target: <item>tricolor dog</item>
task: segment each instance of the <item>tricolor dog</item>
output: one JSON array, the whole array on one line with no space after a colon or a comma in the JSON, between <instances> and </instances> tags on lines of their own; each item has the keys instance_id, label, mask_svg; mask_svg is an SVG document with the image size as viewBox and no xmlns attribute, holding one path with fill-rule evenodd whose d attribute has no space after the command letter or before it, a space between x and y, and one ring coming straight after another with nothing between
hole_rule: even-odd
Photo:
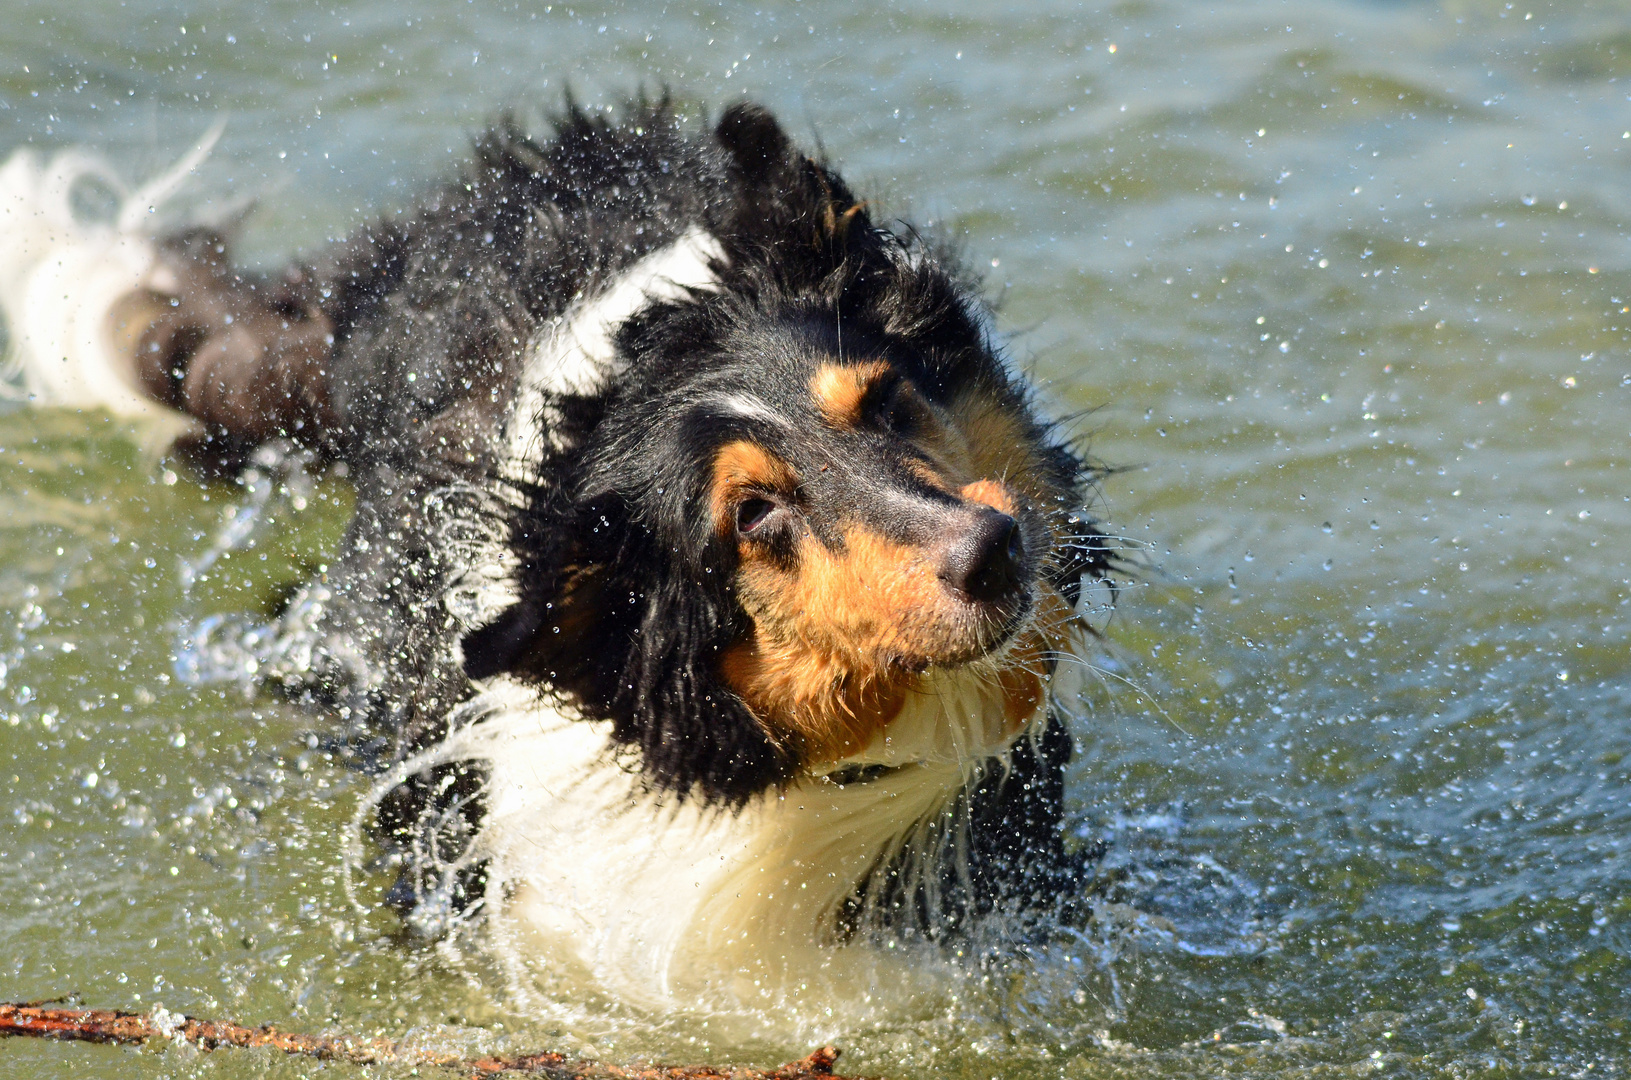
<instances>
[{"instance_id":1,"label":"tricolor dog","mask_svg":"<svg viewBox=\"0 0 1631 1080\"><path fill-rule=\"evenodd\" d=\"M629 998L768 993L791 969L850 951L954 939L991 911L1055 911L1080 899L1090 853L1069 850L1061 833L1063 771L1072 749L1064 723L1092 633L1077 611L1081 588L1112 573L1112 550L1084 510L1093 473L1036 408L1031 389L1004 359L973 277L946 248L877 218L829 166L800 152L764 108L737 104L707 128L685 123L667 102L635 102L617 119L570 108L546 142L503 122L478 139L467 171L395 216L274 275L234 267L225 237L202 228L149 237L142 211L165 191L133 193L121 220L87 223L70 210L69 187L100 167L85 157L17 152L0 173L0 289L19 376L42 402L189 417L184 452L227 470L272 440L348 469L358 509L328 574L301 587L278 618L261 676L269 686L330 710L353 742L374 742L381 774L368 829L401 872L387 898L409 924L432 933L479 914Z\"/></svg>"}]
</instances>

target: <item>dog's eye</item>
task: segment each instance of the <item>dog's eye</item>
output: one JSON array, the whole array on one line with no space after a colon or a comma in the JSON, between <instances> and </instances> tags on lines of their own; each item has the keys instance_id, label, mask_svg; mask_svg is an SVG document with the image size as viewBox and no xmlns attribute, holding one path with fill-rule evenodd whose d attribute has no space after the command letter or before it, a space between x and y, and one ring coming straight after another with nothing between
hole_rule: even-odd
<instances>
[{"instance_id":1,"label":"dog's eye","mask_svg":"<svg viewBox=\"0 0 1631 1080\"><path fill-rule=\"evenodd\" d=\"M736 514L736 526L739 533L748 534L759 528L774 511L777 507L773 502L759 498L750 498L737 505Z\"/></svg>"}]
</instances>

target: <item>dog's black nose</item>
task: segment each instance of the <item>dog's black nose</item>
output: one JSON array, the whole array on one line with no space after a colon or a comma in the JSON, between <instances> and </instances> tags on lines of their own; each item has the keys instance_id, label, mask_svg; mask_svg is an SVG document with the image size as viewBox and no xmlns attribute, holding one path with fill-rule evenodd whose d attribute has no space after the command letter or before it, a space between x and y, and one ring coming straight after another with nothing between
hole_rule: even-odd
<instances>
[{"instance_id":1,"label":"dog's black nose","mask_svg":"<svg viewBox=\"0 0 1631 1080\"><path fill-rule=\"evenodd\" d=\"M962 592L975 602L993 602L1011 595L1021 583L1024 557L1024 543L1019 524L1013 517L991 508L985 508L964 535L950 547L939 574L949 587Z\"/></svg>"}]
</instances>

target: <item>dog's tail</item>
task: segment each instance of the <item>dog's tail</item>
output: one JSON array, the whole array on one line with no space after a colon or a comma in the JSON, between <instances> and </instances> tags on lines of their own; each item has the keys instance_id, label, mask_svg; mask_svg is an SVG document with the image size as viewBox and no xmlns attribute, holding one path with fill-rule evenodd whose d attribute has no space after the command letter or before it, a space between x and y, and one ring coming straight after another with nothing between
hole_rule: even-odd
<instances>
[{"instance_id":1,"label":"dog's tail","mask_svg":"<svg viewBox=\"0 0 1631 1080\"><path fill-rule=\"evenodd\" d=\"M0 304L8 339L4 360L0 362L0 395L26 398L43 405L105 409L123 416L147 416L170 412L142 390L133 361L137 339L150 323L150 314L132 299L170 292L154 235L157 210L180 188L218 140L225 122L218 121L191 151L166 172L131 192L104 161L80 150L64 150L48 158L29 148L18 149L0 167ZM114 194L114 213L99 218L76 209L76 196L98 186Z\"/></svg>"}]
</instances>

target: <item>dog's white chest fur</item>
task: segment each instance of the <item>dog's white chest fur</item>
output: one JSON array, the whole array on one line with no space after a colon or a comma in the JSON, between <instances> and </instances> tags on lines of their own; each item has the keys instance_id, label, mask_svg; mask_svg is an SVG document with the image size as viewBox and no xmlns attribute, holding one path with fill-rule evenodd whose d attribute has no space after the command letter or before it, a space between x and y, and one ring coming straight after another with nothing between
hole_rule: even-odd
<instances>
[{"instance_id":1,"label":"dog's white chest fur","mask_svg":"<svg viewBox=\"0 0 1631 1080\"><path fill-rule=\"evenodd\" d=\"M728 995L738 1002L783 998L813 970L832 967L840 910L875 868L914 846L944 848L950 812L968 787L1012 741L999 691L971 673L933 673L884 735L841 765L887 766L875 779L842 784L817 776L802 777L783 792L769 792L738 812L702 808L651 793L613 758L604 725L579 720L513 680L495 679L470 706L486 716L454 733L437 755L479 760L490 770L485 823L472 857L488 860L490 914L520 953L545 958L551 969L570 969L623 998L666 1008L692 1003L702 995ZM920 872L937 873L936 859L927 857Z\"/></svg>"}]
</instances>

